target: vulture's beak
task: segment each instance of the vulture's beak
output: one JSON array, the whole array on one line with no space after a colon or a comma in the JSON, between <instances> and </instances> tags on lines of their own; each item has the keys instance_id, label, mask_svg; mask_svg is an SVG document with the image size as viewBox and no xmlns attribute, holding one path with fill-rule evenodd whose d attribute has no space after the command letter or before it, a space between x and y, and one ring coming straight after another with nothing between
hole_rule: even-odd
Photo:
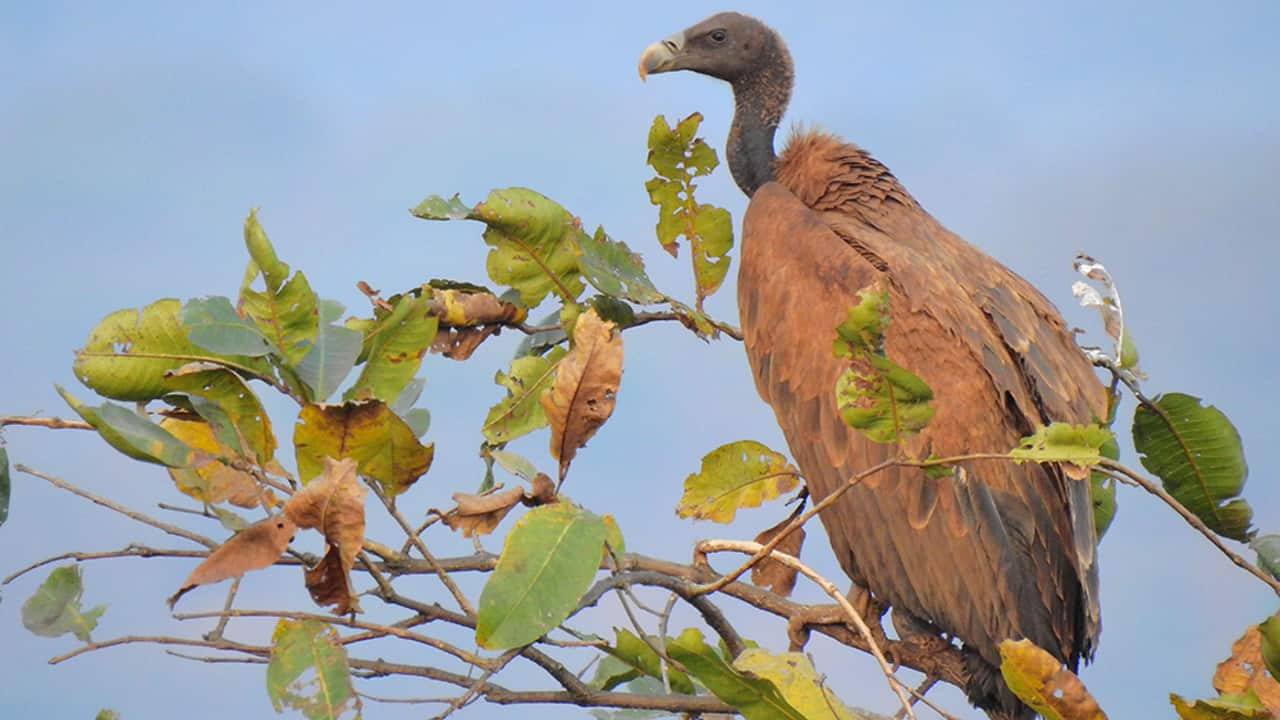
<instances>
[{"instance_id":1,"label":"vulture's beak","mask_svg":"<svg viewBox=\"0 0 1280 720\"><path fill-rule=\"evenodd\" d=\"M682 31L648 46L643 53L639 62L639 74L642 81L651 73L660 73L678 69L676 62L684 44L684 35Z\"/></svg>"}]
</instances>

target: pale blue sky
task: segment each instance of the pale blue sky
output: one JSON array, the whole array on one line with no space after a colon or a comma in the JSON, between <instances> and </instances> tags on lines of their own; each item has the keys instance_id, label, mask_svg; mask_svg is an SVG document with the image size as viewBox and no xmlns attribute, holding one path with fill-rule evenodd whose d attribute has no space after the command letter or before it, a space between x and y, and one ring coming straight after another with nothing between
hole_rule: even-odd
<instances>
[{"instance_id":1,"label":"pale blue sky","mask_svg":"<svg viewBox=\"0 0 1280 720\"><path fill-rule=\"evenodd\" d=\"M644 254L660 287L687 295L686 268L658 251L645 192L644 138L653 114L705 113L705 135L719 149L732 111L727 88L693 75L636 80L635 61L645 45L724 7L703 2L558 5L383 3L360 9L307 3L79 3L5 3L0 11L0 334L7 339L0 413L67 413L51 384L74 386L70 352L105 313L163 297L234 293L244 263L239 226L254 205L283 258L306 272L316 290L363 313L357 279L391 292L436 276L482 281L483 249L476 226L422 223L405 212L426 194L459 192L472 203L492 187L533 186ZM1204 396L1237 421L1251 462L1250 498L1263 529L1280 529L1273 440L1280 296L1272 285L1280 211L1280 53L1273 42L1280 9L1272 2L1081 2L1054 8L1026 3L792 3L787 10L756 1L739 6L777 26L791 44L799 79L789 120L819 124L873 150L941 221L1034 281L1078 324L1097 327L1089 315L1069 307L1070 259L1080 249L1103 259L1118 278L1154 391L1179 390ZM782 447L768 409L757 399L737 343L701 344L675 328L647 327L628 333L626 371L615 416L576 461L568 491L592 509L616 512L631 550L682 558L694 538L727 534L723 528L679 522L672 511L683 478L713 446L746 436ZM1116 523L1102 545L1104 630L1098 660L1083 675L1113 718L1168 716L1167 691L1206 696L1212 671L1242 627L1275 609L1269 594L1151 500L1126 489ZM129 719L268 714L261 669L179 663L152 647L115 648L51 669L43 660L73 647L73 640L34 638L19 626L18 610L41 576L4 588L0 611L0 716L82 718L110 705ZM479 480L478 426L498 390L489 381L517 338L488 343L466 367L434 356L425 364L437 464L401 505L415 516ZM26 476L17 476L9 522L0 529L1 574L55 551L119 548L132 541L181 546ZM14 429L6 433L11 457L145 509L180 500L161 471L127 462L89 434ZM95 637L176 630L161 602L191 569L179 560L114 560L85 565L86 601L112 603ZM847 701L887 711L894 706L870 662L818 642L814 655ZM310 608L295 575L273 570L245 580L246 605ZM746 203L723 172L704 183L701 198L740 214ZM778 517L777 509L751 512L733 532L748 537ZM367 685L381 694L434 695L419 682ZM822 538L814 534L806 555L838 578ZM212 609L222 601L219 589L184 598L186 610ZM368 717L423 717L428 710L373 705ZM767 621L747 634L779 648L783 630ZM730 285L709 304L722 318L735 318ZM550 466L540 435L520 447L545 468ZM368 653L425 661L418 651L384 645ZM936 696L962 718L976 716L953 692ZM502 709L477 705L460 717L495 717ZM562 718L577 712L553 708L531 715ZM281 404L276 427L287 432L291 419ZM466 548L436 534L443 551ZM607 609L597 627L619 620Z\"/></svg>"}]
</instances>

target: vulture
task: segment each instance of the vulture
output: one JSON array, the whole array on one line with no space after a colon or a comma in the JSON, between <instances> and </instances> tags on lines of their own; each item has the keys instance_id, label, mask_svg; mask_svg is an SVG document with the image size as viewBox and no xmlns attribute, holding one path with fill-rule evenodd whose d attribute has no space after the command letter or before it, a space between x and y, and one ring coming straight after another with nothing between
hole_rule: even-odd
<instances>
[{"instance_id":1,"label":"vulture","mask_svg":"<svg viewBox=\"0 0 1280 720\"><path fill-rule=\"evenodd\" d=\"M736 105L725 153L733 179L749 200L742 231L738 300L744 343L758 392L772 408L813 498L820 500L861 471L899 454L900 447L870 441L844 423L833 395L837 378L849 365L832 352L835 330L865 287L887 288L890 310L884 345L886 356L920 376L934 391L935 414L925 429L905 443L915 457L1006 451L1043 424L1058 421L1086 424L1104 416L1104 390L1055 307L1027 281L941 225L924 210L887 168L858 146L818 130L796 130L778 155L773 140L790 98L794 73L789 50L776 32L755 18L729 12L717 14L646 48L640 60L641 75L688 70L728 82ZM1035 714L1011 693L999 675L998 642L1028 638L1074 670L1093 655L1100 629L1095 531L1088 483L1067 478L1059 466L973 460L938 478L901 466L865 478L820 515L835 553L853 583L853 595L890 608L898 632L959 641L967 675L964 692L992 718L1022 720Z\"/></svg>"}]
</instances>

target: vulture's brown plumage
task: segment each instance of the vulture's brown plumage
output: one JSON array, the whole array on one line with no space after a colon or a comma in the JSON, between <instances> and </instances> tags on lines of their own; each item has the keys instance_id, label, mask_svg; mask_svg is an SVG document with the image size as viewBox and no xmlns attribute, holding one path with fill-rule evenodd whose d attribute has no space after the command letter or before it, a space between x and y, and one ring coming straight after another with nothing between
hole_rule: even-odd
<instances>
[{"instance_id":1,"label":"vulture's brown plumage","mask_svg":"<svg viewBox=\"0 0 1280 720\"><path fill-rule=\"evenodd\" d=\"M921 376L934 389L936 415L908 447L918 457L1007 450L1039 425L1053 421L1090 422L1103 414L1104 391L1054 306L1025 280L943 227L920 206L889 171L863 149L821 132L797 132L776 156L773 139L788 102L793 79L790 55L777 33L753 18L723 12L647 48L641 59L641 74L690 69L731 83L737 105L726 149L732 177L751 200L744 220L738 295L745 346L760 395L771 405L813 496L821 499L859 471L897 454L897 447L867 440L842 421L834 399L835 380L847 366L831 352L836 328L863 288L880 282L889 289L891 317L885 341L886 355ZM929 626L962 641L971 673L965 692L994 718L1027 718L1034 714L1008 691L998 674L1000 640L1028 638L1073 668L1092 655L1100 629L1094 532L1088 484L1066 479L1056 467L975 460L951 477L930 478L917 469L903 468L868 477L821 516L837 557L853 582L890 606L906 627Z\"/></svg>"}]
</instances>

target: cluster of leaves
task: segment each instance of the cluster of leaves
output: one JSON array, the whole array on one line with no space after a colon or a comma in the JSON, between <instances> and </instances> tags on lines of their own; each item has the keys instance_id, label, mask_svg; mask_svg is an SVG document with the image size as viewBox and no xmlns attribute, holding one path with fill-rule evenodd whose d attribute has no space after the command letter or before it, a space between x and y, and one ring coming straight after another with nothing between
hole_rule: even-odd
<instances>
[{"instance_id":1,"label":"cluster of leaves","mask_svg":"<svg viewBox=\"0 0 1280 720\"><path fill-rule=\"evenodd\" d=\"M612 414L623 371L622 331L638 322L644 306L660 305L703 338L720 327L702 312L703 300L720 288L729 268L733 235L727 211L695 201L696 180L717 167L716 154L696 133L702 117L696 113L672 126L658 116L649 132L649 164L658 174L645 185L659 214L657 240L675 256L681 235L690 246L696 300L692 309L656 289L637 254L599 228L589 235L578 218L556 202L525 188L498 189L472 207L453 197L430 196L411 211L423 220L476 220L484 225L487 277L506 291L436 280L386 298L362 285L373 304L369 317L345 317L342 304L318 297L303 274L280 260L253 212L245 221L244 237L250 258L238 296L159 301L108 315L74 359L77 378L107 401L91 406L59 387L68 404L111 446L135 459L165 466L178 490L199 501L236 533L196 567L169 602L194 588L275 564L300 528L321 532L327 550L303 572L312 600L338 614L361 612L350 574L365 546L365 505L369 488L388 502L410 489L431 468L430 415L418 404L425 383L418 373L428 351L461 360L501 327L519 327L531 333L495 381L504 392L481 426L482 456L528 483L508 490L487 481L477 493L455 493L455 507L434 511L449 528L471 537L492 533L517 504L531 507L507 533L499 560L480 593L474 639L481 648L504 651L537 642L576 613L601 569L616 570L625 546L617 523L558 494L577 453ZM1222 412L1189 395L1170 393L1148 399L1137 391L1137 357L1111 277L1095 259L1081 258L1076 268L1103 289L1080 283L1073 289L1084 305L1100 308L1115 351L1094 356L1136 392L1133 438L1144 466L1162 480L1168 493L1223 537L1254 542L1265 568L1280 568L1280 537L1255 538L1249 505L1240 496L1247 473L1238 435ZM617 628L596 674L596 687L683 695L712 694L749 718L855 718L802 655L751 647L737 654L711 647L692 626L666 638ZM932 390L923 380L885 355L890 293L882 287L868 287L835 330L833 353L850 364L836 383L834 400L844 420L872 441L899 444L927 427L934 414ZM280 620L266 671L272 705L330 719L359 706L342 640L333 626L314 619ZM678 515L728 524L740 510L793 492L801 476L784 455L754 441L742 440L713 449L685 482ZM1048 423L1007 453L1010 462L1055 463L1073 483L1091 478L1099 536L1113 517L1115 487L1107 461L1118 453L1111 427L1119 397L1114 384L1105 424ZM1105 718L1078 679L1042 650L1025 642L1002 645L1003 671L1010 688L1047 718ZM23 607L23 621L34 633L88 638L105 606L82 611L79 568L55 569ZM1254 718L1273 679L1258 671L1246 680L1218 685L1219 699L1193 702L1172 698L1180 717ZM277 459L278 441L254 382L294 400L293 474ZM755 539L798 557L804 538L803 503ZM555 480L506 444L547 427ZM752 567L752 582L786 596L795 587L796 572L766 556ZM1280 667L1280 627L1273 618L1258 627L1254 667ZM0 524L8 510L8 462L0 446ZM523 323L548 300L555 305L536 332ZM945 474L955 461L932 458L926 471ZM251 524L233 509L259 509L268 517Z\"/></svg>"}]
</instances>

